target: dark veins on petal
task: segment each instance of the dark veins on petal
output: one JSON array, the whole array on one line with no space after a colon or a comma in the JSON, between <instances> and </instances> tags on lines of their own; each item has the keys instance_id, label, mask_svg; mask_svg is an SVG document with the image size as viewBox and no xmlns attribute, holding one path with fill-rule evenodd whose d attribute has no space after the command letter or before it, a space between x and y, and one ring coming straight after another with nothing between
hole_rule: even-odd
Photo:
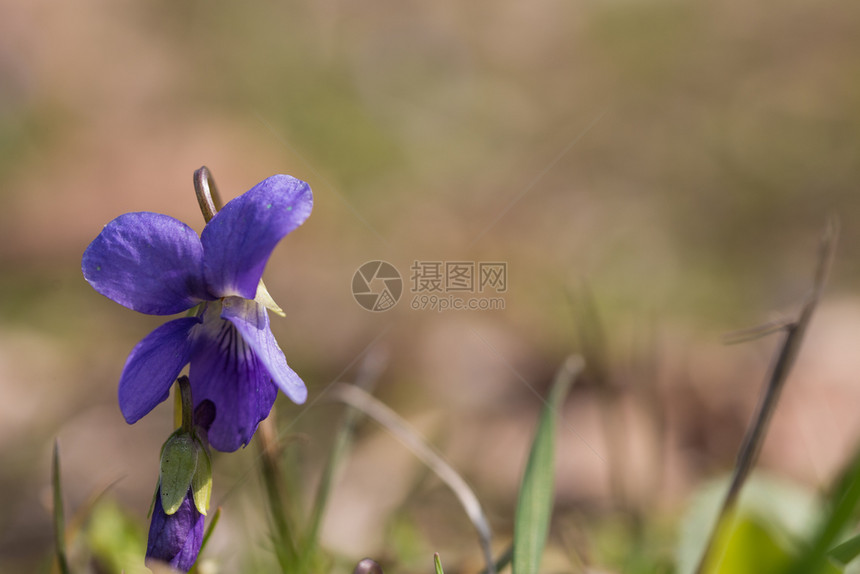
<instances>
[{"instance_id":1,"label":"dark veins on petal","mask_svg":"<svg viewBox=\"0 0 860 574\"><path fill-rule=\"evenodd\" d=\"M215 417L209 432L209 439L213 447L222 451L232 451L249 442L259 422L269 414L278 391L267 371L238 331L230 322L220 318L220 304L205 311L204 323L200 325L191 364L190 377L196 404L209 400L215 405Z\"/></svg>"}]
</instances>

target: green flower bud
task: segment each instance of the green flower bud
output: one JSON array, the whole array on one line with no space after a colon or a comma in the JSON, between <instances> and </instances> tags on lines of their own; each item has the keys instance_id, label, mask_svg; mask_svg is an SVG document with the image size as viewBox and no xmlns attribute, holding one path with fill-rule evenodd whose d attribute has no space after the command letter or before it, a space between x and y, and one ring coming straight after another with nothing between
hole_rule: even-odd
<instances>
[{"instance_id":1,"label":"green flower bud","mask_svg":"<svg viewBox=\"0 0 860 574\"><path fill-rule=\"evenodd\" d=\"M161 503L166 515L172 515L179 509L189 489L198 466L199 451L203 448L193 439L190 434L179 431L172 435L165 444L162 450L160 469L160 493ZM211 464L209 473L211 477Z\"/></svg>"}]
</instances>

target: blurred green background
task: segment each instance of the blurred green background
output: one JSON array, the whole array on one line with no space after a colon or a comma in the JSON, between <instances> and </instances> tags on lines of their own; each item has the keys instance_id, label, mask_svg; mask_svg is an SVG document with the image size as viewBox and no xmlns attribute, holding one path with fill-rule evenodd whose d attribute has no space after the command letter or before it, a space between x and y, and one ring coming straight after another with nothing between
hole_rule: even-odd
<instances>
[{"instance_id":1,"label":"blurred green background","mask_svg":"<svg viewBox=\"0 0 860 574\"><path fill-rule=\"evenodd\" d=\"M59 437L70 513L103 490L142 525L157 473L157 450L169 432L171 412L165 405L132 428L125 424L116 405L116 383L128 351L162 319L137 315L97 295L80 276L80 255L104 224L127 210L163 212L203 229L190 181L194 169L207 164L227 200L276 172L308 180L316 196L313 216L277 248L266 271L266 284L288 319L272 318L278 341L316 399L333 380L351 380L357 359L370 348L384 348L390 360L378 393L429 437L477 489L504 540L531 431L551 374L566 354L583 351L583 296L586 286L601 317L610 408L601 410L602 387L594 373L571 393L559 442L558 500L565 521L623 506L658 516L677 513L699 481L729 469L775 342L723 347L720 334L790 312L809 286L818 237L828 216L839 216L842 234L831 282L762 457L763 466L813 488L830 478L858 434L860 314L857 286L860 279L860 5L846 0L694 3L676 0L437 2L277 2L81 0L73 3L0 1L0 572L26 571L42 563L49 547L49 452ZM355 559L417 544L416 553L457 547L448 564L479 560L469 526L443 488L387 435L368 424L336 493L324 540L337 553ZM509 286L503 310L436 313L410 309L409 268L414 261L507 261ZM214 502L226 507L211 553L234 571L237 539L264 553L252 525L254 449L218 459ZM363 262L389 260L403 273L407 290L396 309L375 315L358 306L349 292L353 273ZM310 483L326 450L338 407L320 401L307 410L281 401L278 412L306 441L301 450Z\"/></svg>"}]
</instances>

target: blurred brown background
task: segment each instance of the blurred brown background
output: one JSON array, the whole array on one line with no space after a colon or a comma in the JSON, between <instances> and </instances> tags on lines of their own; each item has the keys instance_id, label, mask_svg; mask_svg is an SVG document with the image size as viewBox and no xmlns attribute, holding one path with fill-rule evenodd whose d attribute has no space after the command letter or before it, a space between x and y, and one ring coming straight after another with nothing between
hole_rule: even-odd
<instances>
[{"instance_id":1,"label":"blurred brown background","mask_svg":"<svg viewBox=\"0 0 860 574\"><path fill-rule=\"evenodd\" d=\"M809 286L818 236L828 215L838 215L843 231L830 285L777 417L762 465L813 486L828 479L858 434L860 314L860 224L860 5L846 0L695 3L669 0L442 2L275 2L82 0L74 3L0 0L0 571L26 571L45 556L51 540L47 507L50 445L59 436L70 512L104 488L142 522L156 477L157 449L171 429L166 405L133 427L126 426L115 403L116 383L129 349L162 320L126 310L94 293L80 275L80 255L106 222L125 211L163 212L203 229L190 181L194 169L207 164L227 200L273 173L290 173L311 183L316 201L312 218L278 247L266 271L267 286L288 317L272 319L281 347L316 399L333 380L351 380L357 359L369 348L385 349L390 360L378 393L423 431L475 486L504 537L540 400L564 355L583 351L582 296L586 285L601 316L610 410L601 410L601 384L591 375L571 395L559 444L558 500L563 508L594 509L619 503L677 511L696 482L729 469L776 341L724 347L720 335L791 311ZM384 552L392 514L407 508L431 550L472 541L471 529L443 489L390 437L368 424L338 491L326 528L326 543L350 558ZM503 311L434 312L410 310L409 267L415 261L507 261L509 286ZM212 548L228 562L235 537L253 537L235 526L259 500L239 495L256 455L252 450L215 461L223 470L214 495L230 513ZM363 262L389 260L403 273L407 290L396 309L375 315L360 308L349 293L353 273ZM324 454L339 408L321 401L306 411L281 400L277 409L308 440L303 450L310 476Z\"/></svg>"}]
</instances>

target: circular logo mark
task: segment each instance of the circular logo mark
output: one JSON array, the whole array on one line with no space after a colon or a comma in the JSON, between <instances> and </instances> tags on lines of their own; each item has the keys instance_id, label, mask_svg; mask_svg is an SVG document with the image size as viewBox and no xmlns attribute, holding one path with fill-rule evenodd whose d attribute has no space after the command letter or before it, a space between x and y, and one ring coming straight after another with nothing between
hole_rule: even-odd
<instances>
[{"instance_id":1,"label":"circular logo mark","mask_svg":"<svg viewBox=\"0 0 860 574\"><path fill-rule=\"evenodd\" d=\"M403 284L401 276L395 267L386 261L369 261L357 269L352 280L352 293L357 303L366 310L377 312L385 311L394 307L402 294Z\"/></svg>"}]
</instances>

